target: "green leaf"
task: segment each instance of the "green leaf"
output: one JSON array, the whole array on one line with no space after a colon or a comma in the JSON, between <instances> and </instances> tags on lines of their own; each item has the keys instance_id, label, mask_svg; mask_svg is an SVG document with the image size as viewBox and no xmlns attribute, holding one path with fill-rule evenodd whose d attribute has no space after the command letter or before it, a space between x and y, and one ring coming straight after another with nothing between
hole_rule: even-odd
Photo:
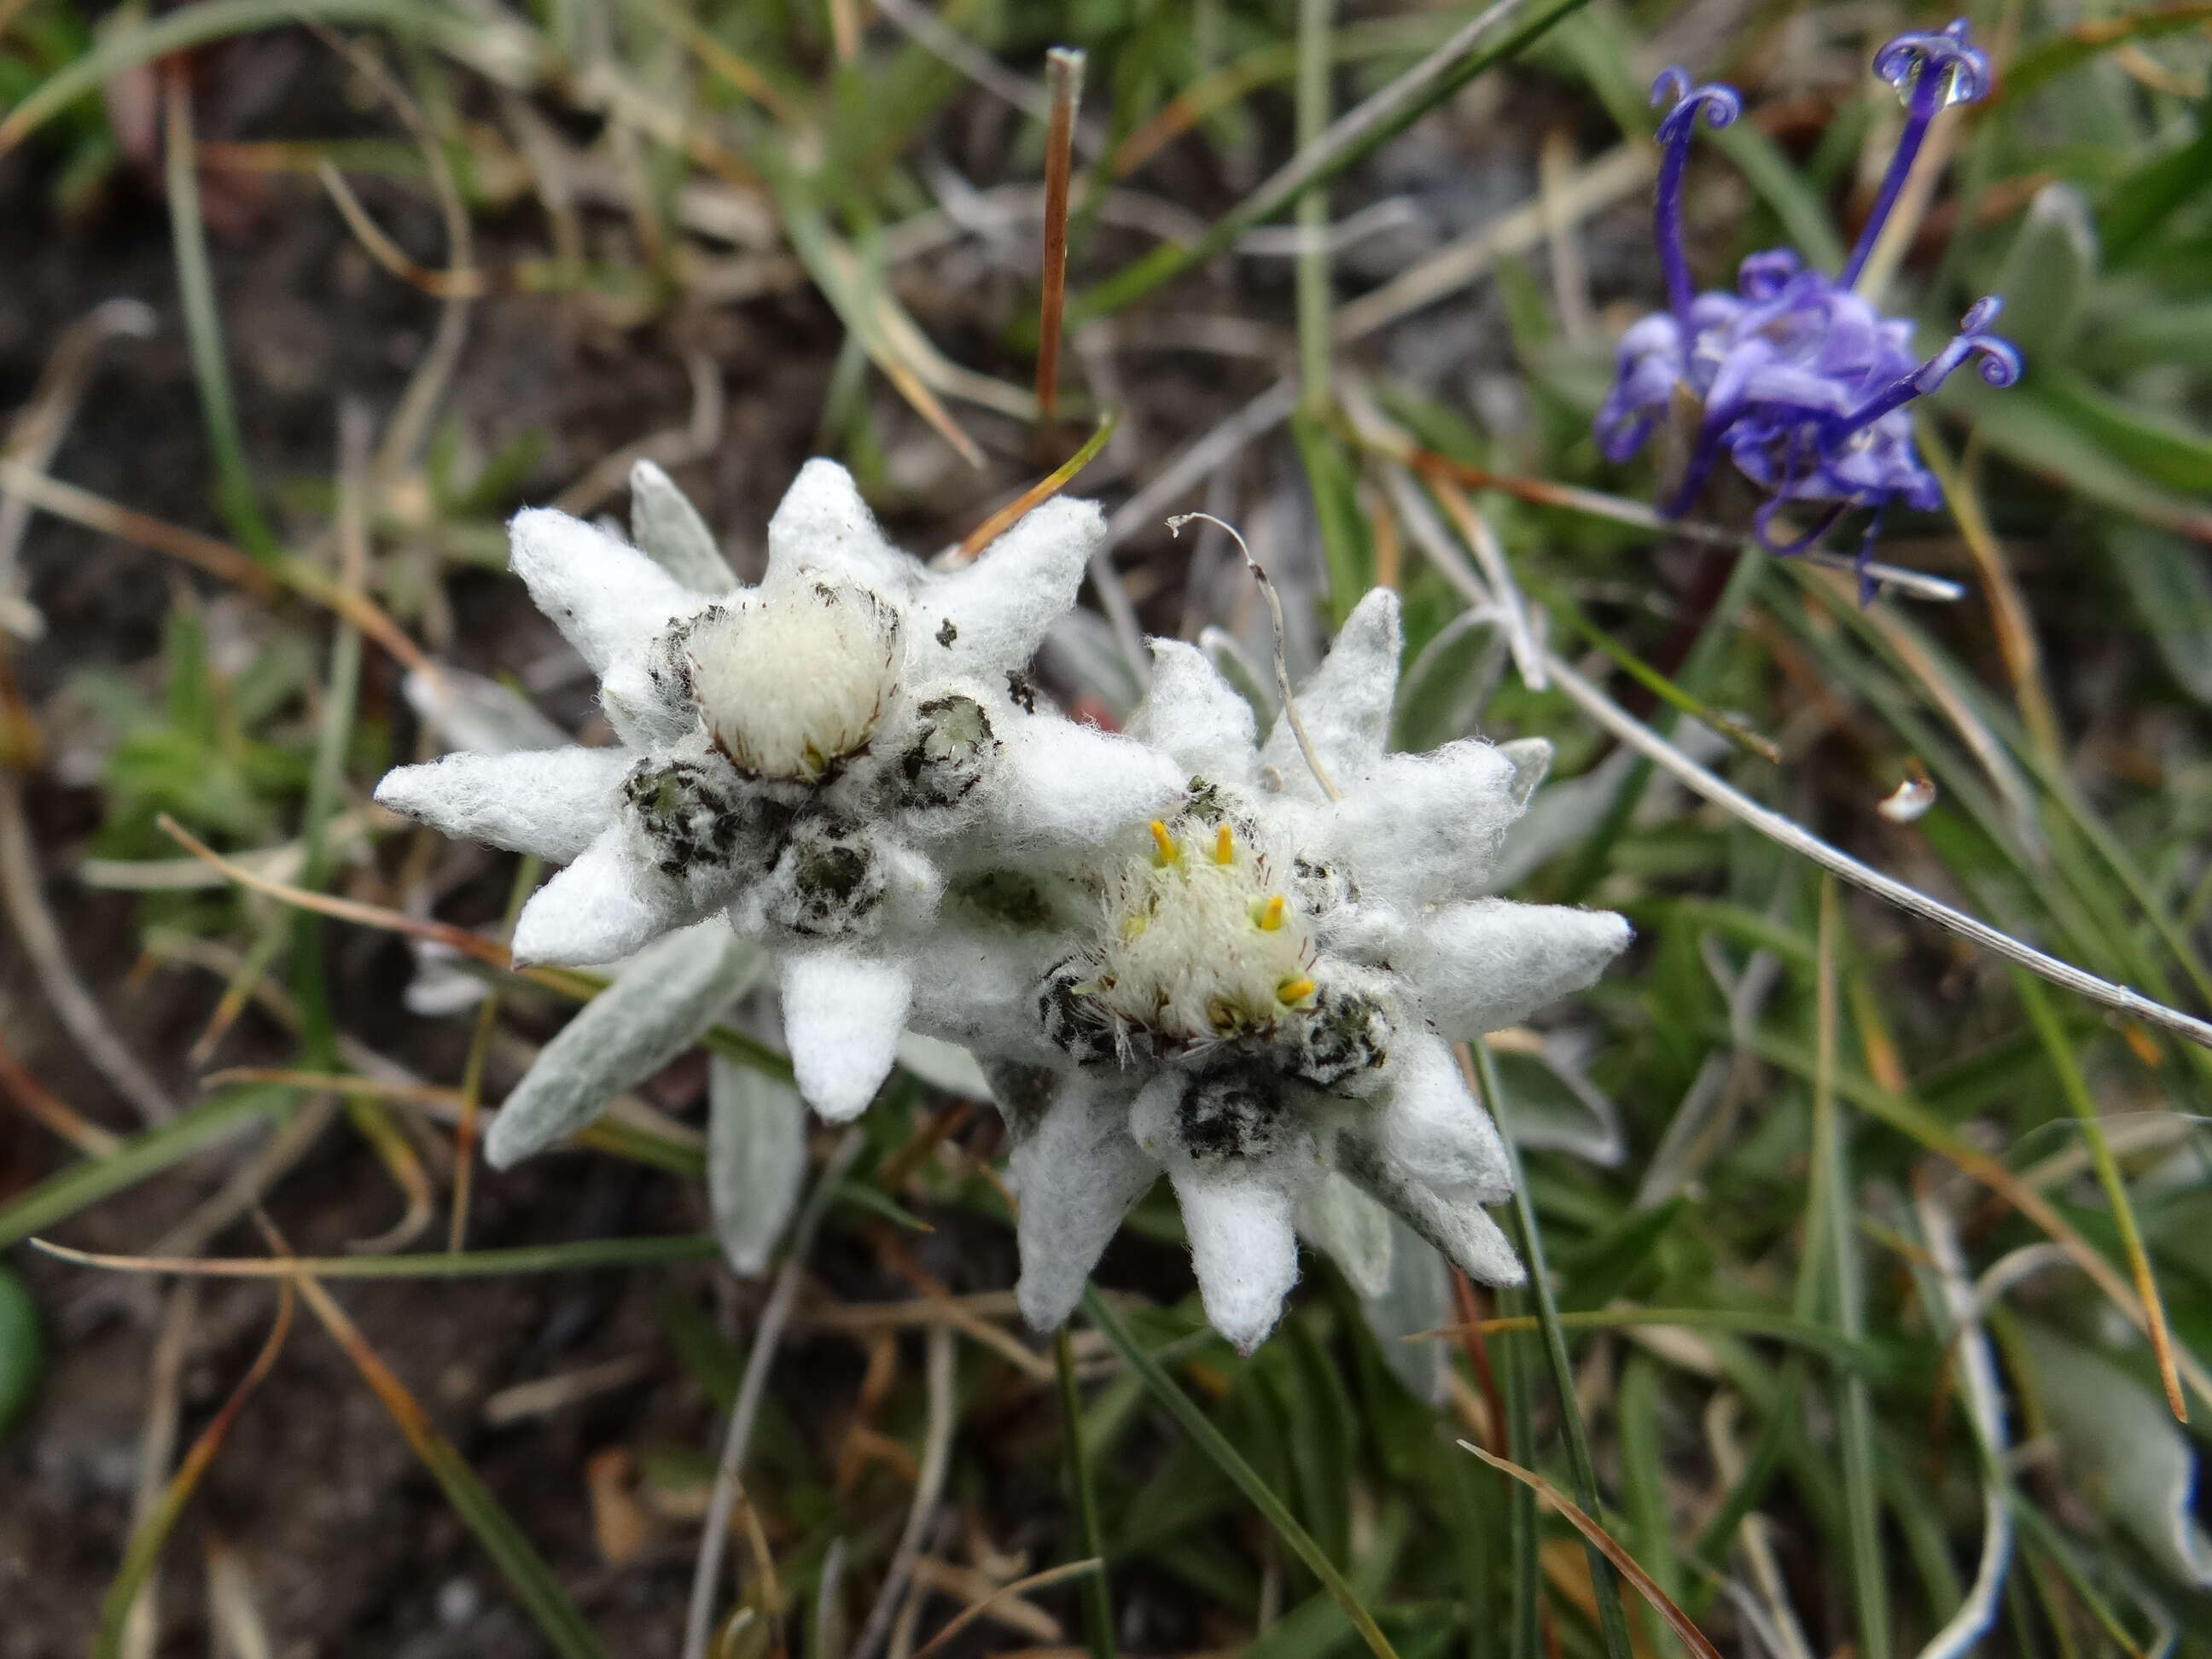
<instances>
[{"instance_id":1,"label":"green leaf","mask_svg":"<svg viewBox=\"0 0 2212 1659\"><path fill-rule=\"evenodd\" d=\"M2212 185L2212 122L2200 106L2197 134L2190 143L2166 151L2144 163L2109 190L2097 220L2108 261L2115 267L2124 265L2169 219Z\"/></svg>"},{"instance_id":2,"label":"green leaf","mask_svg":"<svg viewBox=\"0 0 2212 1659\"><path fill-rule=\"evenodd\" d=\"M2093 1351L2032 1324L2021 1333L2033 1364L2037 1389L2069 1462L2088 1474L2108 1513L2168 1570L2199 1589L2212 1589L2212 1540L2196 1519L2191 1501L2196 1474L2194 1448L2155 1395Z\"/></svg>"},{"instance_id":3,"label":"green leaf","mask_svg":"<svg viewBox=\"0 0 2212 1659\"><path fill-rule=\"evenodd\" d=\"M2098 244L2085 201L2075 187L2063 182L2049 185L2036 193L1992 289L2004 300L2001 331L2040 372L2063 359L2075 335L2084 295L2097 275Z\"/></svg>"},{"instance_id":4,"label":"green leaf","mask_svg":"<svg viewBox=\"0 0 2212 1659\"><path fill-rule=\"evenodd\" d=\"M1359 506L1352 465L1334 436L1322 423L1301 411L1292 416L1291 428L1308 482L1319 528L1328 578L1328 608L1331 628L1340 627L1358 601L1373 584L1373 559L1369 525Z\"/></svg>"},{"instance_id":5,"label":"green leaf","mask_svg":"<svg viewBox=\"0 0 2212 1659\"><path fill-rule=\"evenodd\" d=\"M2033 394L2054 414L2144 477L2176 491L2212 495L2212 437L2151 419L2072 374L2038 376Z\"/></svg>"},{"instance_id":6,"label":"green leaf","mask_svg":"<svg viewBox=\"0 0 2212 1659\"><path fill-rule=\"evenodd\" d=\"M0 1267L0 1438L3 1437L28 1405L44 1364L44 1346L40 1318L29 1292L18 1277Z\"/></svg>"},{"instance_id":7,"label":"green leaf","mask_svg":"<svg viewBox=\"0 0 2212 1659\"><path fill-rule=\"evenodd\" d=\"M2200 702L2212 706L2212 569L2208 569L2203 547L2170 532L2142 526L2116 525L2106 528L2106 543L2144 627L2149 631L2169 673L2185 691Z\"/></svg>"}]
</instances>

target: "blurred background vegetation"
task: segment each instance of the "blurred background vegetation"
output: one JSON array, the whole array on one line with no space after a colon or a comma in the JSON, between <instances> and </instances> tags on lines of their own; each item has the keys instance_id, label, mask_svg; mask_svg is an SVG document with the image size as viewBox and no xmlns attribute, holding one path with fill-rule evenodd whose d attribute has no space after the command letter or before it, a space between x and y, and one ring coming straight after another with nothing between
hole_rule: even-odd
<instances>
[{"instance_id":1,"label":"blurred background vegetation","mask_svg":"<svg viewBox=\"0 0 2212 1659\"><path fill-rule=\"evenodd\" d=\"M712 1261L699 1170L703 1055L679 1060L569 1152L472 1181L468 1133L589 988L478 970L408 929L432 917L495 938L536 872L397 823L367 799L386 765L457 746L594 738L590 681L504 573L503 516L526 502L620 515L633 461L667 467L745 569L799 460L839 456L905 545L946 546L1114 422L1073 487L1110 511L1112 560L1042 663L1052 693L1106 723L1139 695L1138 630L1195 638L1267 704L1267 613L1225 537L1167 537L1167 515L1202 507L1238 525L1285 592L1294 669L1370 585L1401 587L1410 631L1400 741L1548 737L1559 759L1509 860L1516 896L1622 909L1639 942L1590 994L1492 1042L1552 1296L1475 1294L1415 1250L1374 1302L1315 1255L1289 1321L1249 1361L1205 1331L1164 1193L1142 1206L1069 1350L1073 1390L1019 1320L995 1117L943 1073L895 1079L803 1252L746 1473L717 1652L909 1653L980 1603L941 1651L1668 1655L1690 1647L1546 1500L1454 1443L1467 1440L1576 1496L1612 1545L1729 1654L2212 1653L2212 1552L2191 1504L2212 1339L2207 1051L2044 985L1844 885L1656 774L1540 675L1538 636L1745 792L1869 863L2061 958L2199 1015L2212 1008L2212 5L1983 4L1996 92L1946 118L1887 298L1937 341L1976 295L2001 293L2028 374L2002 393L1959 376L1920 423L1947 509L1892 520L1880 556L1960 587L1858 602L1847 575L1741 550L1742 521L1659 525L1650 468L1603 466L1589 434L1620 328L1656 302L1648 82L1669 62L1744 88L1747 118L1698 145L1689 205L1700 285L1782 242L1832 264L1866 210L1899 117L1867 60L1891 33L1948 21L1884 3L1506 0L1463 46L1474 8L1341 0L212 0L110 7L0 3L0 1655L675 1653L717 1443L770 1296ZM1036 404L1049 46L1085 52L1057 410ZM313 1280L106 1272L35 1251L31 1237L132 1256L314 1256ZM255 877L353 904L329 921L186 855L162 816ZM774 1050L738 1031L721 1048L776 1074Z\"/></svg>"}]
</instances>

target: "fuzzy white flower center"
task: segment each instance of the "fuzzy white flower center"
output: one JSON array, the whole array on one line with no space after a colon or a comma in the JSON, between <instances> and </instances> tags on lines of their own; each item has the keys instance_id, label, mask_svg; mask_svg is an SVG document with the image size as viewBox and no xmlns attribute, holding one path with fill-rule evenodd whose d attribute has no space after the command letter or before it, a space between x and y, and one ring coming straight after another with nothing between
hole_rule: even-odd
<instances>
[{"instance_id":1,"label":"fuzzy white flower center","mask_svg":"<svg viewBox=\"0 0 2212 1659\"><path fill-rule=\"evenodd\" d=\"M1155 821L1153 854L1131 859L1108 887L1104 939L1093 955L1098 969L1086 990L1100 1005L1127 1022L1191 1041L1204 1041L1271 1027L1287 1012L1310 1005L1316 988L1310 974L1316 947L1304 915L1273 883L1267 861L1222 823L1206 836L1179 838Z\"/></svg>"},{"instance_id":2,"label":"fuzzy white flower center","mask_svg":"<svg viewBox=\"0 0 2212 1659\"><path fill-rule=\"evenodd\" d=\"M687 636L693 695L715 746L742 769L765 777L815 781L866 746L896 687L899 620L892 607L866 588L804 576L716 607L701 616Z\"/></svg>"}]
</instances>

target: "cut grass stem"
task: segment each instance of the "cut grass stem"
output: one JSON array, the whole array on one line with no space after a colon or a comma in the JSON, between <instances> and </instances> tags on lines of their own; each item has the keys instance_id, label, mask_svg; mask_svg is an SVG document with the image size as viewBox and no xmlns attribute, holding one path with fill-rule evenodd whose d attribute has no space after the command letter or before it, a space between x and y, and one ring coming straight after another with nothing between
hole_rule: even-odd
<instances>
[{"instance_id":1,"label":"cut grass stem","mask_svg":"<svg viewBox=\"0 0 2212 1659\"><path fill-rule=\"evenodd\" d=\"M1056 46L1047 53L1047 80L1050 106L1046 140L1042 284L1036 392L1039 428L1048 430L1056 415L1060 357L1065 312L1069 191L1075 124L1082 88L1085 55L1077 50Z\"/></svg>"}]
</instances>

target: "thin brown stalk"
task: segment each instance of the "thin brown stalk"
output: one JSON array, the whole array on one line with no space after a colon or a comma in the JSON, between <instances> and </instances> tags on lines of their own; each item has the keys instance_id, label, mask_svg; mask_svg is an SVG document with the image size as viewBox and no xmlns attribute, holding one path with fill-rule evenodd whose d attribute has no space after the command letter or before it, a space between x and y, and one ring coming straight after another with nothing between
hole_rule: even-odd
<instances>
[{"instance_id":1,"label":"thin brown stalk","mask_svg":"<svg viewBox=\"0 0 2212 1659\"><path fill-rule=\"evenodd\" d=\"M131 1522L134 1540L152 1534L159 1522L162 1493L179 1427L182 1374L199 1297L199 1285L185 1280L172 1286L149 1365L147 1402L137 1448L137 1483ZM113 1649L124 1659L152 1659L158 1636L158 1577L151 1561L134 1564L128 1547L102 1622L120 1620L120 1638Z\"/></svg>"},{"instance_id":2,"label":"thin brown stalk","mask_svg":"<svg viewBox=\"0 0 2212 1659\"><path fill-rule=\"evenodd\" d=\"M420 264L393 242L368 212L337 167L325 157L318 159L316 173L339 213L366 252L390 274L424 293L441 299L477 299L490 290L485 274L474 269L434 270Z\"/></svg>"},{"instance_id":3,"label":"thin brown stalk","mask_svg":"<svg viewBox=\"0 0 2212 1659\"><path fill-rule=\"evenodd\" d=\"M1493 1468L1527 1486L1565 1518L1620 1573L1698 1659L1722 1659L1718 1650L1682 1610L1665 1593L1626 1550L1597 1522L1540 1474L1462 1439L1456 1443Z\"/></svg>"},{"instance_id":4,"label":"thin brown stalk","mask_svg":"<svg viewBox=\"0 0 2212 1659\"><path fill-rule=\"evenodd\" d=\"M1021 518L1060 492L1101 452L1112 435L1117 419L1110 410L1080 450L1060 466L983 520L960 542L948 562L957 565L974 559Z\"/></svg>"},{"instance_id":5,"label":"thin brown stalk","mask_svg":"<svg viewBox=\"0 0 2212 1659\"><path fill-rule=\"evenodd\" d=\"M264 600L273 599L280 587L288 587L340 615L409 668L427 668L427 658L389 616L363 595L344 593L326 574L295 558L284 558L273 572L231 544L124 507L13 460L0 459L0 489L55 516L191 564Z\"/></svg>"},{"instance_id":6,"label":"thin brown stalk","mask_svg":"<svg viewBox=\"0 0 2212 1659\"><path fill-rule=\"evenodd\" d=\"M1991 612L1991 622L2024 724L2044 757L2055 763L2062 756L2061 735L2056 714L2043 674L2039 647L2026 600L2014 577L2009 561L1989 520L1981 498L1930 423L1923 420L1915 426L1920 449L1938 481L1981 577Z\"/></svg>"},{"instance_id":7,"label":"thin brown stalk","mask_svg":"<svg viewBox=\"0 0 2212 1659\"><path fill-rule=\"evenodd\" d=\"M39 510L191 564L264 600L275 597L278 583L246 553L228 544L118 505L12 459L0 459L0 488Z\"/></svg>"},{"instance_id":8,"label":"thin brown stalk","mask_svg":"<svg viewBox=\"0 0 2212 1659\"><path fill-rule=\"evenodd\" d=\"M79 1114L46 1088L15 1054L0 1031L0 1091L14 1100L21 1109L88 1157L99 1158L112 1152L123 1144L120 1138Z\"/></svg>"},{"instance_id":9,"label":"thin brown stalk","mask_svg":"<svg viewBox=\"0 0 2212 1659\"><path fill-rule=\"evenodd\" d=\"M1085 56L1079 50L1056 46L1047 53L1047 82L1050 103L1044 166L1045 201L1039 343L1036 372L1037 421L1040 428L1048 428L1055 415L1065 304L1069 191L1076 112L1081 94Z\"/></svg>"},{"instance_id":10,"label":"thin brown stalk","mask_svg":"<svg viewBox=\"0 0 2212 1659\"><path fill-rule=\"evenodd\" d=\"M914 1659L931 1659L960 1632L1008 1600L1081 1575L1102 1571L1105 1563L1095 1556L1050 1568L1003 1585L982 1600L966 1607L914 1655Z\"/></svg>"}]
</instances>

